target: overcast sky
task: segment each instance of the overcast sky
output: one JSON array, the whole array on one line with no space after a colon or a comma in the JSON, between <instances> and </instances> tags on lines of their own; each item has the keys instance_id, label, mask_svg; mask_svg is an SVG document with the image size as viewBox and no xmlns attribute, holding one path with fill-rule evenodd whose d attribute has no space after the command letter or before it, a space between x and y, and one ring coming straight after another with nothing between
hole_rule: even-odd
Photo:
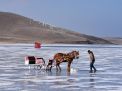
<instances>
[{"instance_id":1,"label":"overcast sky","mask_svg":"<svg viewBox=\"0 0 122 91\"><path fill-rule=\"evenodd\" d=\"M43 22L60 27L68 29L79 32L85 34L97 36L106 37L112 37L110 36L118 37L122 37L122 0L0 0L0 11L3 12L10 12L22 15L33 19L38 21Z\"/></svg>"}]
</instances>

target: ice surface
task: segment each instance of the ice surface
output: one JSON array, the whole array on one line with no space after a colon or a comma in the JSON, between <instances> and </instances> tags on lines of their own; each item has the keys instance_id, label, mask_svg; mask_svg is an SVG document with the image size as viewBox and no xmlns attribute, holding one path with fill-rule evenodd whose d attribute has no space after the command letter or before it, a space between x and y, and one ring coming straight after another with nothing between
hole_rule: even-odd
<instances>
[{"instance_id":1,"label":"ice surface","mask_svg":"<svg viewBox=\"0 0 122 91\"><path fill-rule=\"evenodd\" d=\"M38 49L35 49L33 44L1 44L0 47L0 91L121 91L122 89L122 46L118 45L74 45L54 44L42 45L42 48ZM66 72L66 68L67 64L62 62L61 66L62 70L61 72L56 72L55 66L52 70L52 72L46 72L44 69L40 70L34 70L32 66L30 70L29 71L28 66L24 65L24 57L30 55L44 58L46 62L53 57L55 53L61 52L65 53L70 52L73 50L78 50L80 53L80 58L74 60L71 66L71 72L70 74ZM93 51L95 55L96 59L95 66L96 67L98 71L95 73L89 73L89 57L87 51L89 49Z\"/></svg>"}]
</instances>

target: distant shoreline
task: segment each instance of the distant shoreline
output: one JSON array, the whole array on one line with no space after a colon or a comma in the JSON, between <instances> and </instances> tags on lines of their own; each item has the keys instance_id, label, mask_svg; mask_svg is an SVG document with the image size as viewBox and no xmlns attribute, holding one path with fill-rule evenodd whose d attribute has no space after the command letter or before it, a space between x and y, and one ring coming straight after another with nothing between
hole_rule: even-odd
<instances>
[{"instance_id":1,"label":"distant shoreline","mask_svg":"<svg viewBox=\"0 0 122 91\"><path fill-rule=\"evenodd\" d=\"M88 43L61 43L63 42L59 43L55 42L57 43L41 43L40 41L41 45L122 45L122 44L106 44L108 43L104 44L106 43L102 44L98 44L94 43L95 44L91 43L92 44ZM0 44L33 44L34 46L35 42L0 42Z\"/></svg>"}]
</instances>

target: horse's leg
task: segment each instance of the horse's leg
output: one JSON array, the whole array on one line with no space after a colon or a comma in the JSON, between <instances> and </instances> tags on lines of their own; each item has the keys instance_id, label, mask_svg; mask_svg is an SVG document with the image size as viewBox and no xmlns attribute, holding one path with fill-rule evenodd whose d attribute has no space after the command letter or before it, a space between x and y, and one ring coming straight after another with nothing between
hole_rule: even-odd
<instances>
[{"instance_id":1,"label":"horse's leg","mask_svg":"<svg viewBox=\"0 0 122 91\"><path fill-rule=\"evenodd\" d=\"M67 68L67 72L70 72L70 68L72 61L73 60L69 61L68 60Z\"/></svg>"},{"instance_id":2,"label":"horse's leg","mask_svg":"<svg viewBox=\"0 0 122 91\"><path fill-rule=\"evenodd\" d=\"M61 71L60 63L57 64L60 71Z\"/></svg>"},{"instance_id":3,"label":"horse's leg","mask_svg":"<svg viewBox=\"0 0 122 91\"><path fill-rule=\"evenodd\" d=\"M49 69L50 72L52 68L52 64Z\"/></svg>"},{"instance_id":4,"label":"horse's leg","mask_svg":"<svg viewBox=\"0 0 122 91\"><path fill-rule=\"evenodd\" d=\"M47 71L51 71L52 67L51 65L47 65L46 70Z\"/></svg>"},{"instance_id":5,"label":"horse's leg","mask_svg":"<svg viewBox=\"0 0 122 91\"><path fill-rule=\"evenodd\" d=\"M56 71L58 71L58 65L56 63Z\"/></svg>"},{"instance_id":6,"label":"horse's leg","mask_svg":"<svg viewBox=\"0 0 122 91\"><path fill-rule=\"evenodd\" d=\"M59 65L59 61L57 59L56 61L56 71L58 71Z\"/></svg>"},{"instance_id":7,"label":"horse's leg","mask_svg":"<svg viewBox=\"0 0 122 91\"><path fill-rule=\"evenodd\" d=\"M60 63L57 63L56 66L56 71L60 70L61 71Z\"/></svg>"}]
</instances>

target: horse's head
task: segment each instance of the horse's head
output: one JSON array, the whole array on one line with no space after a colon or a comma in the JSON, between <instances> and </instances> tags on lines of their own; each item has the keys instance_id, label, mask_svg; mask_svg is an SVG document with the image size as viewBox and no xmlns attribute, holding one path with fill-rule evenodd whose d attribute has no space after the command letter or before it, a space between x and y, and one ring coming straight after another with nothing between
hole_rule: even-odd
<instances>
[{"instance_id":1,"label":"horse's head","mask_svg":"<svg viewBox=\"0 0 122 91\"><path fill-rule=\"evenodd\" d=\"M79 57L79 51L73 51L69 54L75 59L78 59Z\"/></svg>"}]
</instances>

